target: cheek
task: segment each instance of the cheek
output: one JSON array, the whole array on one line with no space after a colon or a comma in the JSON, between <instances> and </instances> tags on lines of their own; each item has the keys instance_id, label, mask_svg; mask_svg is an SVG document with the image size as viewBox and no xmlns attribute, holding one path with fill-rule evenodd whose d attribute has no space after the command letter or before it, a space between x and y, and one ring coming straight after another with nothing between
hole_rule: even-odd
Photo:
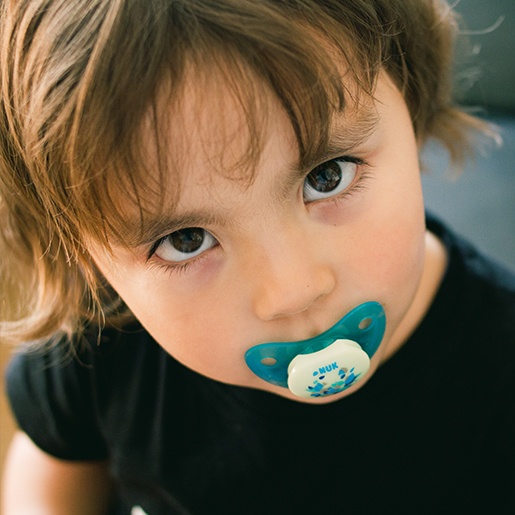
<instances>
[{"instance_id":1,"label":"cheek","mask_svg":"<svg viewBox=\"0 0 515 515\"><path fill-rule=\"evenodd\" d=\"M416 292L424 265L425 233L424 208L417 153L410 150L397 159L387 151L376 158L379 163L395 163L395 168L382 167L375 170L373 178L365 191L361 202L351 211L346 213L346 220L342 220L342 231L346 233L339 241L338 255L340 256L341 282L347 289L357 292L360 297L366 300L376 300L393 307L399 312L404 311Z\"/></svg>"},{"instance_id":2,"label":"cheek","mask_svg":"<svg viewBox=\"0 0 515 515\"><path fill-rule=\"evenodd\" d=\"M371 237L367 255L364 259L378 297L376 300L383 302L392 322L398 321L405 315L411 304L418 289L424 266L425 246L425 224L424 207L418 174L414 176L408 176L405 181L397 182L391 189L386 188L388 201L377 199L379 212L368 221Z\"/></svg>"},{"instance_id":3,"label":"cheek","mask_svg":"<svg viewBox=\"0 0 515 515\"><path fill-rule=\"evenodd\" d=\"M181 287L172 288L168 277L164 274L157 274L155 279L149 279L149 272L140 274L134 270L116 271L105 270L104 274L138 320L149 333L167 352L184 365L208 376L214 375L221 380L234 379L235 370L241 369L242 342L253 342L249 326L238 311L238 300L229 294L230 288L199 288L189 289L180 281ZM239 377L235 380L244 380Z\"/></svg>"},{"instance_id":4,"label":"cheek","mask_svg":"<svg viewBox=\"0 0 515 515\"><path fill-rule=\"evenodd\" d=\"M398 295L404 291L415 291L422 273L424 261L424 236L425 232L423 216L397 219L403 225L397 228L391 224L380 225L371 232L375 237L375 245L371 245L367 255L364 259L369 275L378 291L385 295L391 295L393 291Z\"/></svg>"}]
</instances>

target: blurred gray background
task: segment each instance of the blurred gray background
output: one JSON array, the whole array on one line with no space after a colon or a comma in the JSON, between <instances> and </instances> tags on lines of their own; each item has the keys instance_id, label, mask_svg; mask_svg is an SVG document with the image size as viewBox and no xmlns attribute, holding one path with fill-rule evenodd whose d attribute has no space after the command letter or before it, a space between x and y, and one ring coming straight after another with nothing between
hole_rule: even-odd
<instances>
[{"instance_id":1,"label":"blurred gray background","mask_svg":"<svg viewBox=\"0 0 515 515\"><path fill-rule=\"evenodd\" d=\"M504 142L501 147L490 146L477 153L474 161L467 162L463 173L458 176L453 173L445 152L435 144L429 144L421 156L427 171L423 174L423 185L427 208L436 214L483 251L515 270L515 0L462 0L451 4L462 16L467 31L459 41L455 77L456 86L460 103L467 106L482 117L498 125Z\"/></svg>"}]
</instances>

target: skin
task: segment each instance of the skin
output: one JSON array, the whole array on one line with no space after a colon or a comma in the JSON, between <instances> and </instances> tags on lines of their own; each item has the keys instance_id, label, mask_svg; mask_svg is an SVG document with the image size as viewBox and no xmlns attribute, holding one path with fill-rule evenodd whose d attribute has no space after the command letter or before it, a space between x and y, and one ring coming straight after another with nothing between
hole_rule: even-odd
<instances>
[{"instance_id":1,"label":"skin","mask_svg":"<svg viewBox=\"0 0 515 515\"><path fill-rule=\"evenodd\" d=\"M338 187L324 195L311 191L303 192L307 170L299 175L295 139L289 122L271 94L265 98L272 116L266 118L265 146L251 185L231 178L246 147L242 113L228 90L221 89L219 102L203 103L197 88L187 88L181 107L181 134L170 131L170 145L186 133L188 154L181 160L181 195L172 217L160 226L159 238L164 238L159 246L152 242L129 249L114 245L112 255L92 243L92 254L97 266L156 341L180 362L203 375L222 382L260 389L302 402L330 402L346 396L364 385L380 364L391 356L405 341L423 317L439 285L445 264L445 254L440 243L425 228L417 144L404 98L386 74L381 73L374 96L357 109L351 106L334 118L333 134L341 146L326 157L324 162L345 156L343 166L350 183L347 188ZM272 385L256 377L245 365L244 354L249 347L263 342L304 340L327 330L353 308L371 299L383 303L388 323L384 340L371 362L370 370L360 383L339 394L323 399L298 399L286 389ZM198 253L179 253L168 235L197 226L208 232ZM364 111L377 122L352 149L347 149L354 124L358 127ZM157 251L148 258L151 246ZM216 106L223 105L223 116ZM187 218L176 226L178 218Z\"/></svg>"},{"instance_id":2,"label":"skin","mask_svg":"<svg viewBox=\"0 0 515 515\"><path fill-rule=\"evenodd\" d=\"M98 462L69 462L60 460L47 454L37 447L26 434L18 431L13 438L6 461L2 487L1 506L1 513L21 515L93 515L107 513L111 494L111 486L107 464Z\"/></svg>"}]
</instances>

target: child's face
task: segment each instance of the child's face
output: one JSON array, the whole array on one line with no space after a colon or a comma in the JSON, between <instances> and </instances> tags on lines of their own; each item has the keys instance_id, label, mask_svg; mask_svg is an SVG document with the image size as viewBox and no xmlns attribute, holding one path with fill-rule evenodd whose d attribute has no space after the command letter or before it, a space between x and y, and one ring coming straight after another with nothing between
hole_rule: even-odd
<instances>
[{"instance_id":1,"label":"child's face","mask_svg":"<svg viewBox=\"0 0 515 515\"><path fill-rule=\"evenodd\" d=\"M409 323L424 267L425 247L425 228L416 139L404 99L385 73L380 76L374 100L358 113L349 105L344 115L337 117L333 129L334 150L304 172L296 168L297 153L292 129L284 113L272 104L268 120L266 144L252 184L239 182L216 170L221 150L226 163L236 162L247 142L238 133L242 114L232 97L213 99L213 104L203 103L202 117L194 110L198 96L191 90L183 101L184 131L189 141L187 165L181 172L181 198L172 220L160 225L156 237L161 243L138 245L133 253L119 246L110 257L97 248L91 252L100 269L139 320L162 347L183 364L204 375L223 382L260 389L293 398L289 390L268 384L253 374L245 365L244 354L250 347L263 342L304 340L327 330L353 308L366 301L379 301L386 310L387 328L382 345L373 358L367 379L410 331ZM216 142L223 130L232 136L221 149ZM346 396L364 382L328 399L333 400ZM364 125L373 125L357 139L351 130L365 131ZM221 120L218 106L223 100L225 117Z\"/></svg>"}]
</instances>

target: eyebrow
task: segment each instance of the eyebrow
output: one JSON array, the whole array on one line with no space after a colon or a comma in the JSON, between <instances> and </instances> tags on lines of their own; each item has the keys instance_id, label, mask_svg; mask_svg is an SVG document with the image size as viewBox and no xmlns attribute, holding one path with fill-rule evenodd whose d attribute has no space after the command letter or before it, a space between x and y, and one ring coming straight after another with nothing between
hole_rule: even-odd
<instances>
[{"instance_id":1,"label":"eyebrow","mask_svg":"<svg viewBox=\"0 0 515 515\"><path fill-rule=\"evenodd\" d=\"M371 137L372 133L377 129L380 121L380 117L376 110L370 107L362 109L356 118L347 122L342 127L332 126L327 143L316 149L303 160L299 160L289 168L286 179L281 180L281 189L284 197L294 183L305 177L312 169L321 164L334 158L352 154Z\"/></svg>"},{"instance_id":2,"label":"eyebrow","mask_svg":"<svg viewBox=\"0 0 515 515\"><path fill-rule=\"evenodd\" d=\"M203 211L193 211L180 214L165 212L155 216L141 217L139 222L132 221L126 224L126 228L112 240L114 245L122 245L128 248L135 248L155 243L159 239L179 230L187 228L200 227L211 225L226 226L228 223L226 218L223 218L211 212Z\"/></svg>"},{"instance_id":3,"label":"eyebrow","mask_svg":"<svg viewBox=\"0 0 515 515\"><path fill-rule=\"evenodd\" d=\"M299 162L294 166L300 173L308 171L322 163L337 156L345 155L353 152L366 141L377 128L379 124L380 118L377 112L370 108L362 110L355 119L346 121L344 127L333 126L330 130L328 141L322 148L317 149L304 161Z\"/></svg>"},{"instance_id":4,"label":"eyebrow","mask_svg":"<svg viewBox=\"0 0 515 515\"><path fill-rule=\"evenodd\" d=\"M347 122L341 127L335 126L331 128L327 143L314 151L303 161L299 160L287 168L286 174L280 180L279 191L279 197L284 198L292 186L305 177L308 172L325 161L351 153L366 141L376 129L380 120L379 116L373 108L367 108L360 111L357 117ZM161 238L181 229L194 227L238 225L236 221L228 221L228 219L210 211L193 211L184 213L166 212L153 216L141 216L139 221L133 220L126 224L120 234L113 238L112 244L132 248L151 245Z\"/></svg>"}]
</instances>

